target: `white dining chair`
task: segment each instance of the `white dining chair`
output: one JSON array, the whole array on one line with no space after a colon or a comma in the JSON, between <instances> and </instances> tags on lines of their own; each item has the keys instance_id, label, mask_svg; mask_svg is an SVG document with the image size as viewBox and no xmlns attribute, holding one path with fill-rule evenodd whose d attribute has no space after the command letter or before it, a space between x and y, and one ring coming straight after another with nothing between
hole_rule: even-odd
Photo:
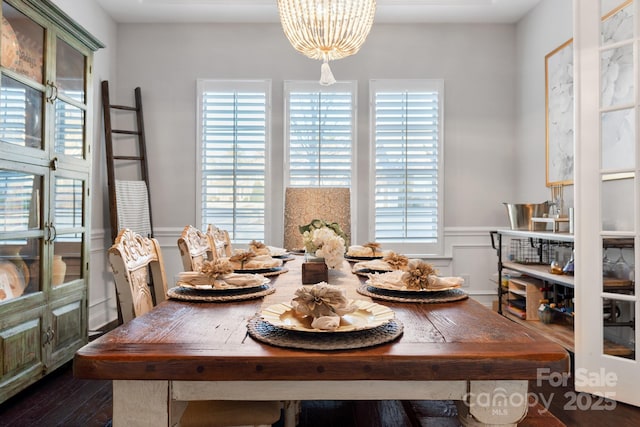
<instances>
[{"instance_id":1,"label":"white dining chair","mask_svg":"<svg viewBox=\"0 0 640 427\"><path fill-rule=\"evenodd\" d=\"M123 320L126 322L151 310L158 303L166 299L167 284L162 255L159 244L156 239L145 237L128 229L122 229L108 253L116 284L117 294L122 311ZM269 427L281 418L282 403L278 401L177 401L173 402L174 412L179 421L174 425L182 427L222 427L247 426Z\"/></svg>"},{"instance_id":2,"label":"white dining chair","mask_svg":"<svg viewBox=\"0 0 640 427\"><path fill-rule=\"evenodd\" d=\"M212 250L214 259L219 258L230 257L233 255L233 251L228 231L220 228L209 223L206 233L209 238L210 243Z\"/></svg>"},{"instance_id":3,"label":"white dining chair","mask_svg":"<svg viewBox=\"0 0 640 427\"><path fill-rule=\"evenodd\" d=\"M177 243L183 264L184 271L200 271L204 262L213 258L211 241L208 235L192 225L187 225L178 239Z\"/></svg>"},{"instance_id":4,"label":"white dining chair","mask_svg":"<svg viewBox=\"0 0 640 427\"><path fill-rule=\"evenodd\" d=\"M129 229L125 228L119 231L114 243L108 251L108 256L116 284L116 292L122 314L122 320L126 322L151 310L156 304L165 300L168 289L162 256L157 239L145 237Z\"/></svg>"}]
</instances>

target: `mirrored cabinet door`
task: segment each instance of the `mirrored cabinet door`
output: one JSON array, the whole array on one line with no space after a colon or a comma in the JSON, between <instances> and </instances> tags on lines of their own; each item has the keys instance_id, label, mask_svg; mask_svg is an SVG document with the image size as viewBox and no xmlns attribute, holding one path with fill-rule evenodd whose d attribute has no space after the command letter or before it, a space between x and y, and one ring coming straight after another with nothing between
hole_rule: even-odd
<instances>
[{"instance_id":1,"label":"mirrored cabinet door","mask_svg":"<svg viewBox=\"0 0 640 427\"><path fill-rule=\"evenodd\" d=\"M52 181L54 185L52 192L52 227L54 231L52 238L53 248L52 271L52 287L57 287L85 277L84 264L84 253L86 232L85 225L86 212L88 204L86 197L88 184L86 175L68 173L62 174L56 173Z\"/></svg>"},{"instance_id":2,"label":"mirrored cabinet door","mask_svg":"<svg viewBox=\"0 0 640 427\"><path fill-rule=\"evenodd\" d=\"M86 151L85 126L86 94L85 95L87 56L61 38L56 37L56 68L54 84L54 96L53 100L54 110L54 149L55 155L69 156L78 159L84 159Z\"/></svg>"},{"instance_id":3,"label":"mirrored cabinet door","mask_svg":"<svg viewBox=\"0 0 640 427\"><path fill-rule=\"evenodd\" d=\"M4 1L2 7L2 38L0 42L2 74L0 85L0 142L28 148L44 149L43 139L44 101L47 95L47 90L44 79L45 73L45 29L40 25Z\"/></svg>"},{"instance_id":4,"label":"mirrored cabinet door","mask_svg":"<svg viewBox=\"0 0 640 427\"><path fill-rule=\"evenodd\" d=\"M5 161L0 161L0 304L22 296L40 292L42 288L39 262L42 251L45 234L45 226L43 189L46 188L46 170L41 168L29 167L14 168L12 164Z\"/></svg>"}]
</instances>

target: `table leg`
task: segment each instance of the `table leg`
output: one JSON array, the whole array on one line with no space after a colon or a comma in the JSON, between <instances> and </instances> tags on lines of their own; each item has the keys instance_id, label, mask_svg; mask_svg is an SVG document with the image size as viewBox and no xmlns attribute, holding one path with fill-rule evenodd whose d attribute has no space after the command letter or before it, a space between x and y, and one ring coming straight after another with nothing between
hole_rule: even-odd
<instances>
[{"instance_id":1,"label":"table leg","mask_svg":"<svg viewBox=\"0 0 640 427\"><path fill-rule=\"evenodd\" d=\"M489 425L494 426L515 426L526 416L528 408L528 381L506 380L502 381L470 381L468 392L462 401L457 401L458 412L460 421L464 426L472 427Z\"/></svg>"},{"instance_id":2,"label":"table leg","mask_svg":"<svg viewBox=\"0 0 640 427\"><path fill-rule=\"evenodd\" d=\"M113 382L113 427L150 427L169 426L173 425L171 418L172 407L170 399L170 386L168 381L150 381L118 380Z\"/></svg>"},{"instance_id":3,"label":"table leg","mask_svg":"<svg viewBox=\"0 0 640 427\"><path fill-rule=\"evenodd\" d=\"M301 411L301 401L295 400L296 401L292 400L283 402L284 406L284 427L294 427L298 425L299 421L299 415Z\"/></svg>"}]
</instances>

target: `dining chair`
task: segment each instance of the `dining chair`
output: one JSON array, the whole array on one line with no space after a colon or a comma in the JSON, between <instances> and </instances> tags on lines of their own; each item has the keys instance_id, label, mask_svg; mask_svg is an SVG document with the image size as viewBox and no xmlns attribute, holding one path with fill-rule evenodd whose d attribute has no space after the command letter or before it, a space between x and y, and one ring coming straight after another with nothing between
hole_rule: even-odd
<instances>
[{"instance_id":1,"label":"dining chair","mask_svg":"<svg viewBox=\"0 0 640 427\"><path fill-rule=\"evenodd\" d=\"M117 298L120 306L123 321L126 322L151 310L156 304L166 300L167 284L165 270L159 244L156 239L145 237L127 228L122 228L117 236L114 243L108 251L108 255L115 281Z\"/></svg>"},{"instance_id":2,"label":"dining chair","mask_svg":"<svg viewBox=\"0 0 640 427\"><path fill-rule=\"evenodd\" d=\"M183 264L184 271L200 271L204 262L213 258L211 241L208 235L192 225L187 225L178 239L177 243Z\"/></svg>"},{"instance_id":3,"label":"dining chair","mask_svg":"<svg viewBox=\"0 0 640 427\"><path fill-rule=\"evenodd\" d=\"M284 247L290 250L302 249L304 247L301 233L297 227L308 224L315 218L338 223L349 239L351 235L351 224L350 189L345 187L287 187L285 193L284 222Z\"/></svg>"},{"instance_id":4,"label":"dining chair","mask_svg":"<svg viewBox=\"0 0 640 427\"><path fill-rule=\"evenodd\" d=\"M128 229L122 229L108 253L116 284L117 294L122 310L123 320L126 322L149 311L159 302L166 300L167 284L162 255L157 239L145 237ZM240 426L269 427L281 418L282 402L276 401L177 401L173 402L174 414L179 421L175 424L181 427L231 427ZM150 290L150 282L154 292Z\"/></svg>"},{"instance_id":5,"label":"dining chair","mask_svg":"<svg viewBox=\"0 0 640 427\"><path fill-rule=\"evenodd\" d=\"M209 224L206 233L209 238L210 244L212 249L213 259L228 257L230 257L233 255L233 251L228 231L217 227L212 224Z\"/></svg>"}]
</instances>

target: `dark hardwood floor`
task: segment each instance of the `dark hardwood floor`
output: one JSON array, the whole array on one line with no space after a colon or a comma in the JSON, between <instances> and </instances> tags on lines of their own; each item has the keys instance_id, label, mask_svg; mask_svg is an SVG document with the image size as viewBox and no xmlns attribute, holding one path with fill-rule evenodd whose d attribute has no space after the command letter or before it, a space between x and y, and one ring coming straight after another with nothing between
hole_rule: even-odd
<instances>
[{"instance_id":1,"label":"dark hardwood floor","mask_svg":"<svg viewBox=\"0 0 640 427\"><path fill-rule=\"evenodd\" d=\"M0 405L0 427L52 427L56 426L73 427L105 427L111 423L111 384L107 381L81 380L73 377L71 364L67 364L27 389ZM299 427L449 427L458 426L456 406L450 401L386 401L380 402L358 401L303 401ZM613 410L601 410L589 408L577 409L572 407L572 383L566 388L537 387L533 382L529 391L534 400L550 402L550 411L557 419L550 418L540 406L530 409L528 418L521 424L530 427L572 426L625 427L640 427L640 408L616 402ZM587 395L580 401L585 402L590 400Z\"/></svg>"}]
</instances>

